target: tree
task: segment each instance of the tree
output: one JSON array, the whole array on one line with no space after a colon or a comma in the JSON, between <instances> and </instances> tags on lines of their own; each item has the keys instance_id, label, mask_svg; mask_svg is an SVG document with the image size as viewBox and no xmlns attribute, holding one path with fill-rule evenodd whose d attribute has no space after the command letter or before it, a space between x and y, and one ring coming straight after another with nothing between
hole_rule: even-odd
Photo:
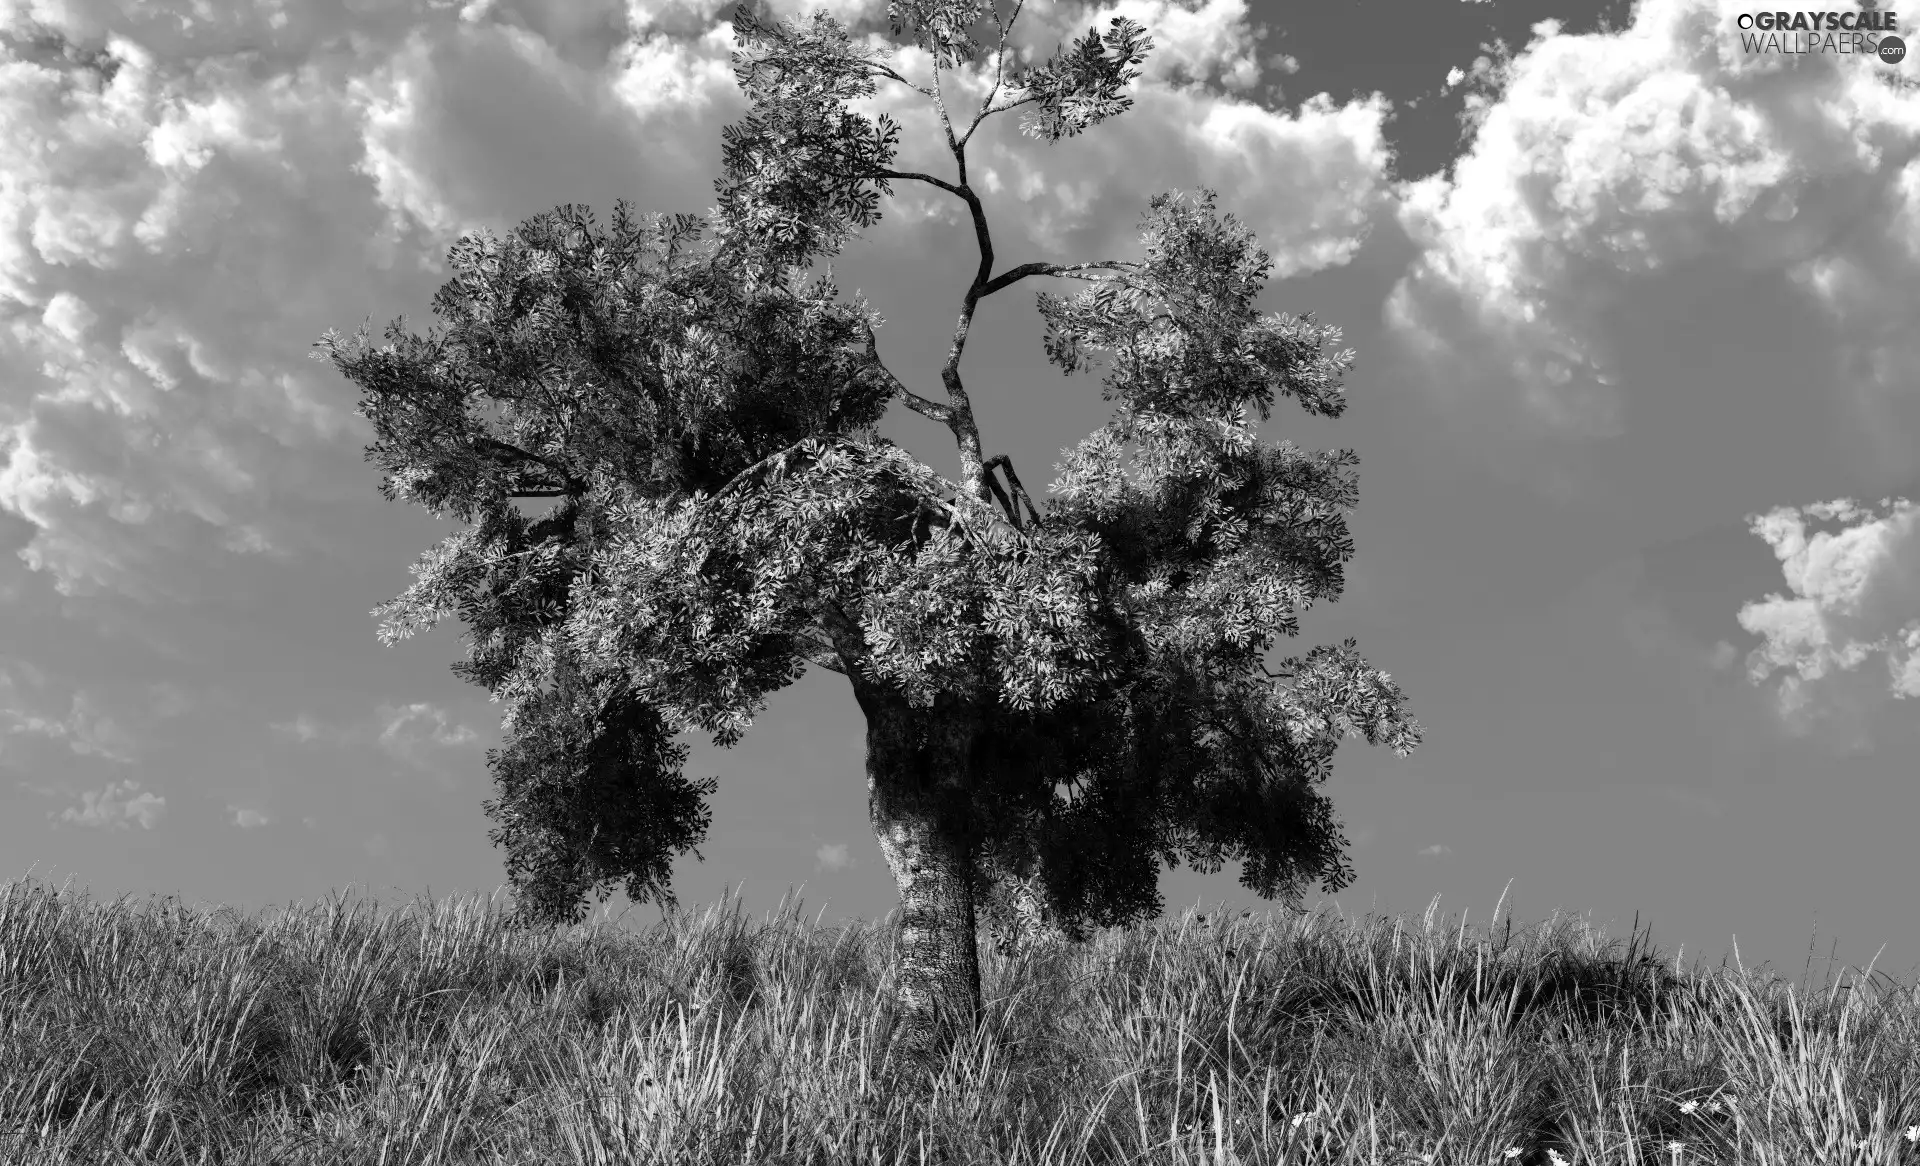
<instances>
[{"instance_id":1,"label":"tree","mask_svg":"<svg viewBox=\"0 0 1920 1166\"><path fill-rule=\"evenodd\" d=\"M854 40L832 16L769 24L742 8L733 63L750 109L725 131L717 204L705 220L615 211L610 232L574 205L529 219L503 241L484 231L458 241L433 309L450 327L418 338L395 320L382 347L328 333L316 346L362 389L384 493L470 524L421 558L412 587L377 611L388 643L457 613L469 627L468 659L454 669L504 702L505 749L488 754L501 796L487 804L526 920L571 922L622 878L629 897L672 905L669 861L705 837L707 782L684 779L685 731L734 743L767 698L812 665L845 675L867 721L869 817L901 893L896 1020L908 1051L936 1055L979 1011L977 914L1007 940L1022 898L1070 939L1157 916L1159 866L1243 860L1242 883L1268 899L1352 880L1323 783L1343 737L1410 751L1421 737L1397 687L1347 643L1272 662L1268 654L1313 602L1340 594L1358 460L1258 438L1277 395L1337 417L1352 353L1313 318L1255 312L1271 259L1209 192L1155 196L1142 219L1143 258L996 267L987 213L968 180L966 146L985 118L1024 107L1026 132L1051 143L1121 113L1150 43L1140 25L1118 18L1032 67L1008 69L1010 18L978 0L894 0L891 25L934 57L930 86L896 73L888 46ZM978 248L935 400L911 392L878 356L878 314L810 271L878 218L895 182L928 183L966 205ZM1113 418L1069 451L1047 498L1032 498L1006 456L986 457L960 369L977 304L1021 281L1044 276L1088 285L1073 298L1040 294L1047 356L1068 375L1103 363ZM933 102L956 168L951 178L894 169L898 126L848 109L887 80ZM951 431L961 472L950 482L873 430L892 400ZM964 126L949 116L941 76L982 59L973 34L992 21L991 92ZM557 499L544 517L523 514L520 499Z\"/></svg>"}]
</instances>

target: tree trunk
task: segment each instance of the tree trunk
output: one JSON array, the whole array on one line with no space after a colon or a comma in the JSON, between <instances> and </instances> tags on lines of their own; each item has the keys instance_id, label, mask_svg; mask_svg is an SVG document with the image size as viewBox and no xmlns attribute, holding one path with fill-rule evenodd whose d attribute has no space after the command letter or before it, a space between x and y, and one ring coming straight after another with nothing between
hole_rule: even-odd
<instances>
[{"instance_id":1,"label":"tree trunk","mask_svg":"<svg viewBox=\"0 0 1920 1166\"><path fill-rule=\"evenodd\" d=\"M974 844L969 827L969 757L979 724L962 709L911 709L896 694L865 690L862 684L855 691L867 716L869 813L879 844L900 889L901 913L898 947L895 1035L898 1051L923 1064L941 1062L956 1037L972 1030L982 1009L972 866Z\"/></svg>"}]
</instances>

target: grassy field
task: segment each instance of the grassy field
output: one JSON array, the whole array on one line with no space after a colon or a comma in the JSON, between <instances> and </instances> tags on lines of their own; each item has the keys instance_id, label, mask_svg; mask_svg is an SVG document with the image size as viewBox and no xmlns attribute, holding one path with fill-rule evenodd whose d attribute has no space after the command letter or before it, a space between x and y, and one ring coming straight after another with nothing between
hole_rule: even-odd
<instances>
[{"instance_id":1,"label":"grassy field","mask_svg":"<svg viewBox=\"0 0 1920 1166\"><path fill-rule=\"evenodd\" d=\"M1915 988L1874 978L1810 988L1734 968L1685 969L1570 920L1483 935L1433 919L1348 921L1320 912L1209 920L1195 914L1073 948L1045 943L1011 961L982 945L990 1024L932 1079L901 1073L878 1040L890 981L889 924L825 928L788 905L755 923L731 900L636 933L605 926L544 933L511 929L501 900L426 902L391 910L342 898L257 918L189 910L171 901L102 903L25 880L0 890L0 1161L26 1163L424 1164L429 1163L1166 1163L1223 1164L1920 1163L1920 1011Z\"/></svg>"}]
</instances>

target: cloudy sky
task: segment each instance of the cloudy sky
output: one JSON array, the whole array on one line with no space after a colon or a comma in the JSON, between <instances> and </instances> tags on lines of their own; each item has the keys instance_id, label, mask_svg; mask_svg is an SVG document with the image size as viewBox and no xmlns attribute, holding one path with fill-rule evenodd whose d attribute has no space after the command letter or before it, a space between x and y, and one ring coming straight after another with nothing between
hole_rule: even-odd
<instances>
[{"instance_id":1,"label":"cloudy sky","mask_svg":"<svg viewBox=\"0 0 1920 1166\"><path fill-rule=\"evenodd\" d=\"M1348 596L1303 620L1308 642L1351 636L1403 685L1430 738L1413 757L1345 747L1330 782L1359 878L1334 901L1350 916L1441 911L1484 923L1503 893L1519 927L1564 910L1626 935L1636 914L1663 951L1802 973L1809 951L1907 976L1920 955L1920 792L1912 698L1919 689L1920 491L1920 66L1854 55L1746 55L1735 0L1608 2L1126 0L1117 6L1031 3L1022 40L1042 50L1119 12L1143 22L1157 42L1129 115L1052 149L990 121L972 155L1004 262L1127 257L1152 193L1209 185L1275 256L1266 308L1318 312L1360 352L1339 422L1277 412L1268 434L1357 449L1363 466ZM351 886L384 899L494 890L505 877L481 810L500 707L450 674L459 626L383 648L368 610L406 587L408 563L450 528L378 495L354 387L307 352L321 333L404 316L423 332L449 243L568 202L699 213L709 204L722 125L738 116L726 9L712 0L0 0L0 665L0 868L109 896L171 894L253 911ZM756 915L797 887L810 915L877 917L896 895L865 818L861 720L843 678L818 672L782 694L734 750L696 745L691 771L721 778L705 860L676 864L682 900L703 905L740 882ZM881 353L910 386L929 393L973 246L954 202L909 187L835 269L887 314ZM988 301L966 365L989 452L1007 452L1030 485L1105 414L1096 383L1048 368L1030 288ZM1205 901L1257 907L1234 869L1162 877L1170 910ZM948 475L958 462L945 431L897 406L885 430ZM911 164L940 166L926 110L885 90ZM830 0L862 32L885 33L878 0Z\"/></svg>"}]
</instances>

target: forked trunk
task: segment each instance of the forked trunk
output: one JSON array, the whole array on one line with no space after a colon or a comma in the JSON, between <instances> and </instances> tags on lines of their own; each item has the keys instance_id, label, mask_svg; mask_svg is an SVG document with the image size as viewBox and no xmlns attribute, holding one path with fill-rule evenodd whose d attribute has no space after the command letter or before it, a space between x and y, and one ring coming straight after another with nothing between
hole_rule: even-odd
<instances>
[{"instance_id":1,"label":"forked trunk","mask_svg":"<svg viewBox=\"0 0 1920 1166\"><path fill-rule=\"evenodd\" d=\"M900 1052L923 1063L942 1061L955 1037L972 1030L982 1008L971 867L974 843L969 834L968 793L969 759L977 726L963 711L912 709L892 693L857 692L868 721L869 812L879 844L899 887L901 910L898 950L895 1037Z\"/></svg>"}]
</instances>

